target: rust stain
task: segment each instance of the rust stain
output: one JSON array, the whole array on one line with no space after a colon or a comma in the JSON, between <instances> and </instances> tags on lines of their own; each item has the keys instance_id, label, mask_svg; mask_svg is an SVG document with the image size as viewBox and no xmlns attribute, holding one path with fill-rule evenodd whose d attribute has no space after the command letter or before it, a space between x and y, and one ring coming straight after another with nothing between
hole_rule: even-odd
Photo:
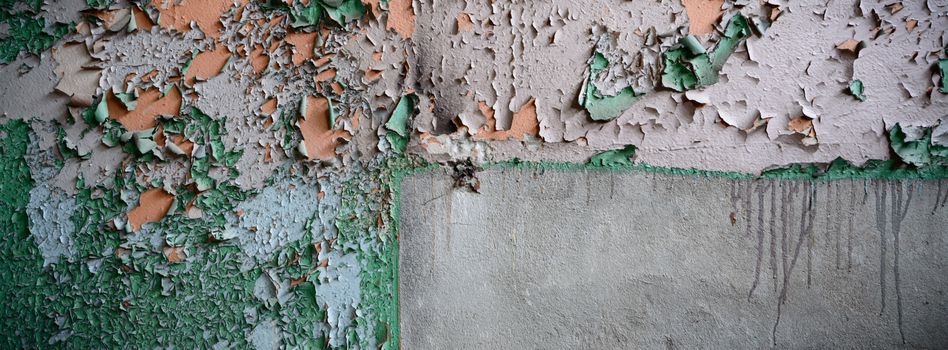
<instances>
[{"instance_id":1,"label":"rust stain","mask_svg":"<svg viewBox=\"0 0 948 350\"><path fill-rule=\"evenodd\" d=\"M682 0L682 4L685 8L689 19L689 33L698 36L704 35L713 32L715 23L721 18L723 13L722 8L724 0Z\"/></svg>"},{"instance_id":2,"label":"rust stain","mask_svg":"<svg viewBox=\"0 0 948 350\"><path fill-rule=\"evenodd\" d=\"M413 35L415 24L415 15L412 8L412 0L390 0L388 6L389 4L388 20L387 18L386 29L392 29L399 34L402 39L408 39Z\"/></svg>"},{"instance_id":3,"label":"rust stain","mask_svg":"<svg viewBox=\"0 0 948 350\"><path fill-rule=\"evenodd\" d=\"M330 124L330 117L329 102L325 97L311 96L306 96L307 102L305 114L298 122L305 143L308 159L328 160L336 157L335 148L341 143L340 139L347 139L351 136L347 131L341 130L334 130Z\"/></svg>"},{"instance_id":4,"label":"rust stain","mask_svg":"<svg viewBox=\"0 0 948 350\"><path fill-rule=\"evenodd\" d=\"M174 198L172 195L161 188L154 188L148 190L141 194L139 201L139 205L133 209L128 214L128 223L136 233L140 229L142 225L146 223L159 221L165 216L170 209Z\"/></svg>"},{"instance_id":5,"label":"rust stain","mask_svg":"<svg viewBox=\"0 0 948 350\"><path fill-rule=\"evenodd\" d=\"M292 62L294 65L298 65L305 61L314 57L315 40L316 40L318 33L314 32L310 33L304 32L291 32L285 37L285 41L293 46Z\"/></svg>"},{"instance_id":6,"label":"rust stain","mask_svg":"<svg viewBox=\"0 0 948 350\"><path fill-rule=\"evenodd\" d=\"M158 24L162 27L168 29L174 29L180 32L185 32L190 30L190 22L195 22L200 29L208 36L216 39L220 37L223 26L219 18L234 5L231 1L195 0L152 0L151 4L158 9L160 15ZM241 0L242 4L250 0Z\"/></svg>"},{"instance_id":7,"label":"rust stain","mask_svg":"<svg viewBox=\"0 0 948 350\"><path fill-rule=\"evenodd\" d=\"M190 67L186 73L185 80L190 85L194 83L196 79L206 80L215 76L221 72L228 60L232 55L225 45L218 43L215 49L200 52L193 60Z\"/></svg>"},{"instance_id":8,"label":"rust stain","mask_svg":"<svg viewBox=\"0 0 948 350\"><path fill-rule=\"evenodd\" d=\"M166 95L160 97L160 90L152 88L153 89L139 90L139 96L136 102L136 108L131 111L126 110L120 100L111 93L108 93L106 101L110 117L119 121L124 127L130 131L141 131L157 126L156 118L161 115L173 116L179 114L183 97L177 88L171 88Z\"/></svg>"},{"instance_id":9,"label":"rust stain","mask_svg":"<svg viewBox=\"0 0 948 350\"><path fill-rule=\"evenodd\" d=\"M474 137L475 139L490 140L507 140L511 138L518 140L523 141L525 134L534 136L538 136L539 132L539 123L536 112L536 103L533 97L528 102L523 105L520 110L514 113L510 130L496 130L496 120L494 117L494 112L489 105L484 102L479 102L479 109L487 120Z\"/></svg>"}]
</instances>

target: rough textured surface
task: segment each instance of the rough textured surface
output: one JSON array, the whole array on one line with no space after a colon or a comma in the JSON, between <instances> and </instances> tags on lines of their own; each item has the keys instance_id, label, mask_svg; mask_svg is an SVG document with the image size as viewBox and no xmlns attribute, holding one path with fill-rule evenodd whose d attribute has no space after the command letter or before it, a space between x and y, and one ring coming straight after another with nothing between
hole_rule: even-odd
<instances>
[{"instance_id":1,"label":"rough textured surface","mask_svg":"<svg viewBox=\"0 0 948 350\"><path fill-rule=\"evenodd\" d=\"M398 308L399 180L419 168L451 171L456 188L479 189L478 169L500 161L519 166L612 168L702 176L710 170L731 178L794 178L804 182L857 178L915 180L948 178L948 51L948 5L944 1L694 0L673 1L567 0L554 2L393 0L0 0L0 263L0 348L301 348L396 349L401 339Z\"/></svg>"},{"instance_id":2,"label":"rough textured surface","mask_svg":"<svg viewBox=\"0 0 948 350\"><path fill-rule=\"evenodd\" d=\"M477 174L481 181L480 194L453 188L451 177L438 172L415 175L402 182L400 292L403 346L410 349L469 348L770 348L942 348L948 345L948 337L941 331L948 320L948 278L944 273L948 260L948 208L938 207L939 185L936 181L869 182L849 180L816 183L778 180L742 180L605 171L531 171L491 169ZM877 220L888 222L882 231L876 226Z\"/></svg>"}]
</instances>

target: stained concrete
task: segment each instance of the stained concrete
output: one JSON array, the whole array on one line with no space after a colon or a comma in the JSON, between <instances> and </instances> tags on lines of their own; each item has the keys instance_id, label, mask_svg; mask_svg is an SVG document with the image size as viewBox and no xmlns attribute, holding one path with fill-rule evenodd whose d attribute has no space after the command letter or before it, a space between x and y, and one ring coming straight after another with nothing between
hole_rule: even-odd
<instances>
[{"instance_id":1,"label":"stained concrete","mask_svg":"<svg viewBox=\"0 0 948 350\"><path fill-rule=\"evenodd\" d=\"M412 175L401 186L399 291L402 346L408 349L522 348L527 349L568 348L622 349L639 348L948 348L948 231L948 209L938 199L948 193L948 182L921 181L887 182L856 180L821 182L747 180L607 171L531 171L492 169L479 173L480 194L452 188L453 179L440 173Z\"/></svg>"}]
</instances>

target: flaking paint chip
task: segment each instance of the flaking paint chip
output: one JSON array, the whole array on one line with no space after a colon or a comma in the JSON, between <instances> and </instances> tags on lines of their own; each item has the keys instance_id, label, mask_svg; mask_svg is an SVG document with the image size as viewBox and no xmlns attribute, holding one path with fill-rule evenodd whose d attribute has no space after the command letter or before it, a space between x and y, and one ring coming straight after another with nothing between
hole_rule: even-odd
<instances>
[{"instance_id":1,"label":"flaking paint chip","mask_svg":"<svg viewBox=\"0 0 948 350\"><path fill-rule=\"evenodd\" d=\"M114 94L109 92L106 97L107 111L109 117L117 120L129 131L142 131L157 126L157 116L174 116L179 114L183 97L177 88L170 88L168 92L162 97L160 90L152 88L153 89L140 90L138 96L135 102L136 107L132 110L128 110L123 102Z\"/></svg>"},{"instance_id":2,"label":"flaking paint chip","mask_svg":"<svg viewBox=\"0 0 948 350\"><path fill-rule=\"evenodd\" d=\"M195 79L206 80L215 76L221 72L232 55L225 44L218 43L215 49L203 51L197 54L192 61L185 75L185 81L189 84L194 84Z\"/></svg>"},{"instance_id":3,"label":"flaking paint chip","mask_svg":"<svg viewBox=\"0 0 948 350\"><path fill-rule=\"evenodd\" d=\"M847 51L853 53L857 53L857 52L861 45L860 41L853 39L849 39L838 44L837 44L836 48L841 51Z\"/></svg>"},{"instance_id":4,"label":"flaking paint chip","mask_svg":"<svg viewBox=\"0 0 948 350\"><path fill-rule=\"evenodd\" d=\"M131 210L128 214L128 223L131 227L132 231L139 231L143 224L152 222L156 222L162 219L169 211L175 197L161 188L152 188L142 193L139 199L139 205Z\"/></svg>"},{"instance_id":5,"label":"flaking paint chip","mask_svg":"<svg viewBox=\"0 0 948 350\"><path fill-rule=\"evenodd\" d=\"M532 98L514 113L511 123L511 127L507 130L497 130L494 115L494 111L484 102L479 102L479 107L481 111L486 119L485 123L474 137L475 139L488 140L506 140L512 138L518 140L523 141L526 134L535 137L539 135L539 122L537 118L536 105L536 99Z\"/></svg>"},{"instance_id":6,"label":"flaking paint chip","mask_svg":"<svg viewBox=\"0 0 948 350\"><path fill-rule=\"evenodd\" d=\"M298 124L304 139L300 150L309 160L328 160L336 157L335 148L340 144L342 139L348 139L349 135L347 131L333 129L331 123L331 107L330 102L326 97L320 96L306 96L302 103L301 109L303 115Z\"/></svg>"},{"instance_id":7,"label":"flaking paint chip","mask_svg":"<svg viewBox=\"0 0 948 350\"><path fill-rule=\"evenodd\" d=\"M473 32L473 23L470 15L464 12L460 12L456 18L456 24L458 33L469 32Z\"/></svg>"}]
</instances>

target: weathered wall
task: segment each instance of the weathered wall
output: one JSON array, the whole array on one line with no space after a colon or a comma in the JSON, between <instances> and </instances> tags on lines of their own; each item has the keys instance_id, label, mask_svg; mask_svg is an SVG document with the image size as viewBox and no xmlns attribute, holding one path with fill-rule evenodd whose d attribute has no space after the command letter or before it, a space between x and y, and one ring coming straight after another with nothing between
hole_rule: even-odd
<instances>
[{"instance_id":1,"label":"weathered wall","mask_svg":"<svg viewBox=\"0 0 948 350\"><path fill-rule=\"evenodd\" d=\"M413 175L402 182L400 298L402 347L414 349L547 348L627 349L632 348L942 348L948 345L948 336L942 331L948 320L948 277L943 273L948 265L948 208L943 207L945 181L902 181L840 180L821 182L785 180L740 180L595 169L550 170L494 168L481 173L480 194L454 189L452 177L441 172Z\"/></svg>"},{"instance_id":2,"label":"weathered wall","mask_svg":"<svg viewBox=\"0 0 948 350\"><path fill-rule=\"evenodd\" d=\"M5 347L117 347L122 345L196 347L397 347L400 335L397 305L399 178L422 167L453 170L457 186L477 191L481 166L500 161L564 162L693 174L696 170L731 171L730 177L941 179L948 177L948 123L946 119L946 2L787 1L559 1L554 4L492 1L350 0L10 0L0 1L0 198L0 308Z\"/></svg>"}]
</instances>

